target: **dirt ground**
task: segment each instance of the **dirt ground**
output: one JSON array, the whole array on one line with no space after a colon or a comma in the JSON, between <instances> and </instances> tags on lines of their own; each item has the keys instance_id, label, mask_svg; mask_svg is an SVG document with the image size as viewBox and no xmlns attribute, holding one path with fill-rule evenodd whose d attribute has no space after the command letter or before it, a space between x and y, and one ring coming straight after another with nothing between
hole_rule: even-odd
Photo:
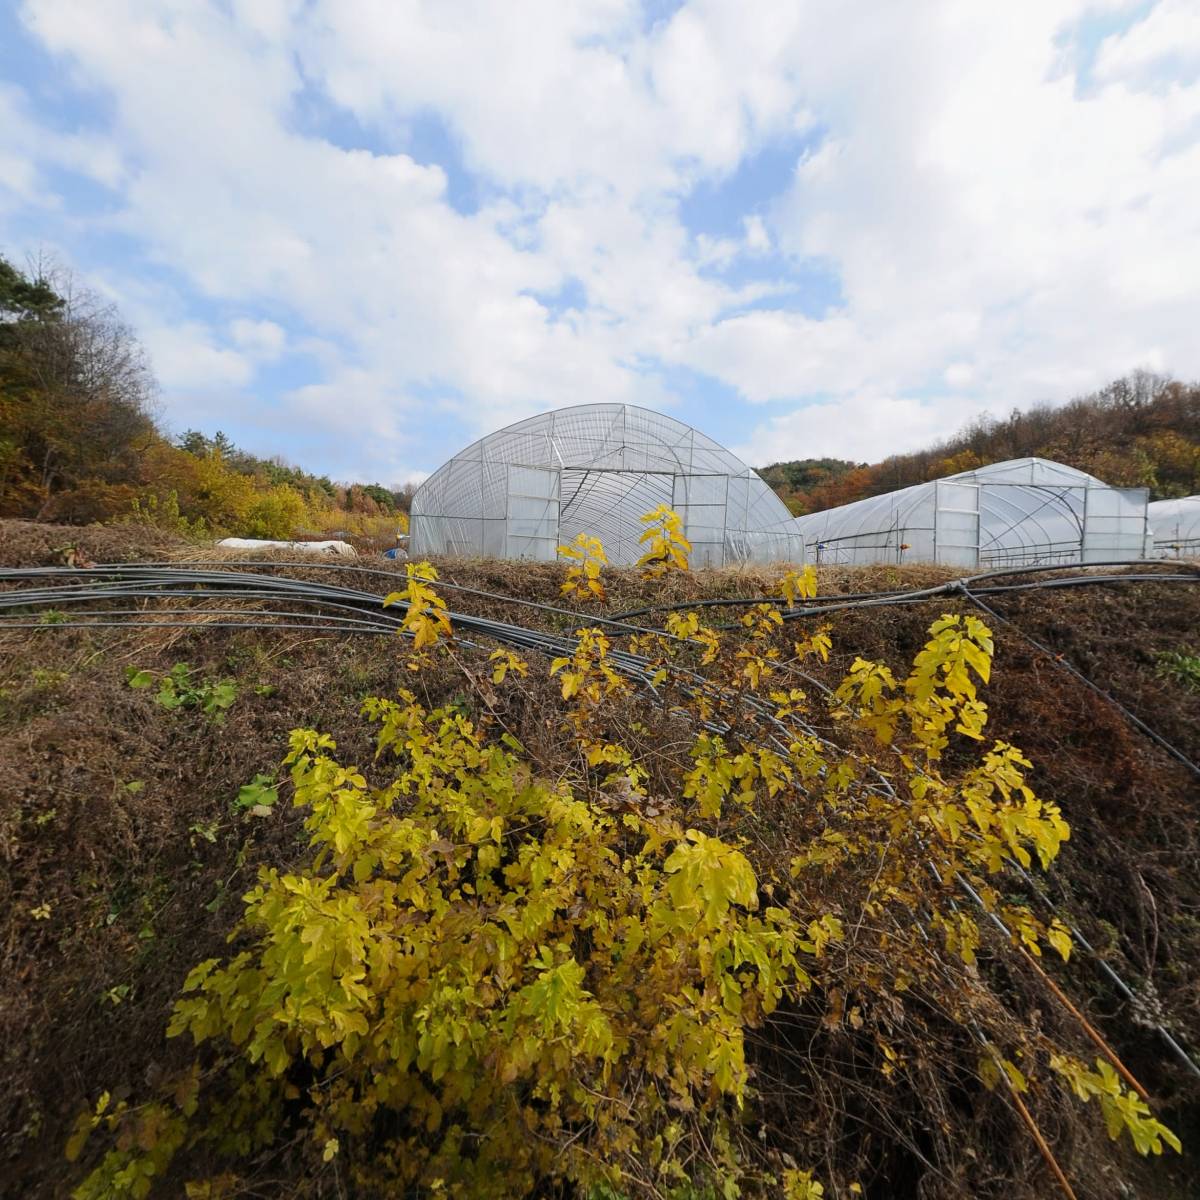
<instances>
[{"instance_id":1,"label":"dirt ground","mask_svg":"<svg viewBox=\"0 0 1200 1200\"><path fill-rule=\"evenodd\" d=\"M276 777L289 729L311 726L333 734L346 761L368 760L374 748L357 714L361 699L413 683L393 640L279 630L0 630L0 1074L0 1193L45 1198L66 1194L69 1176L61 1151L70 1124L102 1085L138 1090L164 1068L164 1019L186 969L203 957L219 953L259 863L287 864L302 855L299 818L282 802L268 820L249 817L231 808L240 787L261 773ZM1180 1041L1200 1054L1200 788L1197 778L1131 724L1109 699L1080 684L1062 665L1069 662L1193 761L1200 760L1200 694L1156 671L1162 652L1200 652L1200 587L1183 584L1141 582L1006 594L986 601L1008 620L996 629L996 677L987 694L994 735L1017 743L1037 765L1036 790L1060 804L1073 832L1057 871L1062 901L1091 939L1139 990L1139 1005L1127 1005L1082 961L1063 972L1072 994L1145 1082L1192 1154L1130 1169L1148 1200L1200 1195L1200 1088L1164 1051L1147 1018L1162 1019ZM169 535L137 527L63 527L0 521L0 566L60 565L72 548L92 562L208 559L212 551ZM506 595L507 600L444 588L450 608L562 631L574 624L569 615L513 605L512 598L559 605L560 566L456 561L439 564L445 583ZM836 681L857 655L904 665L940 612L977 611L964 596L901 607L861 608L829 615L835 652L823 676ZM779 574L759 568L700 572L649 586L632 572L610 572L608 613L667 603L760 594ZM183 661L208 680L234 680L238 696L220 725L196 711L167 711L127 684L127 667L161 673ZM937 567L823 568L823 595L935 586L957 574ZM510 716L525 740L552 740L553 687L543 686ZM312 570L322 578L385 594L388 577ZM383 558L363 558L357 565L392 575L403 569ZM709 620L734 619L733 610L712 609Z\"/></svg>"}]
</instances>

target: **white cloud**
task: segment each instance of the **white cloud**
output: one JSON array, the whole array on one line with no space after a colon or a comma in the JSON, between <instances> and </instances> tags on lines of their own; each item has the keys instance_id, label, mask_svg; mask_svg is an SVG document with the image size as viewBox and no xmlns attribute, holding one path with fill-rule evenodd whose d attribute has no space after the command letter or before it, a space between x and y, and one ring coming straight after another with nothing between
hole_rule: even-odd
<instances>
[{"instance_id":1,"label":"white cloud","mask_svg":"<svg viewBox=\"0 0 1200 1200\"><path fill-rule=\"evenodd\" d=\"M883 6L858 26L890 51L881 60L852 33L822 64L812 55L798 69L809 105L828 116L829 136L819 150L799 163L792 191L772 214L780 242L796 257L816 256L836 267L846 303L818 325L794 319L702 331L689 352L691 360L730 379L745 378L750 399L777 398L811 371L817 390L843 394L847 426L866 413L854 396L863 385L887 395L921 394L938 376L965 393L964 402L938 408L949 434L968 416L967 401L1001 410L1040 399L1063 399L1145 362L1186 374L1200 373L1200 350L1192 331L1200 315L1200 207L1192 201L1200 178L1200 85L1136 86L1115 76L1123 45L1146 43L1140 25L1104 43L1104 85L1080 92L1054 41L1082 6L1038 3L1010 5L1002 22L989 9L940 6ZM1149 51L1137 50L1128 61L1143 65ZM1180 14L1166 14L1178 28L1190 24ZM803 408L795 419L817 419L813 408ZM878 444L864 431L861 445Z\"/></svg>"},{"instance_id":2,"label":"white cloud","mask_svg":"<svg viewBox=\"0 0 1200 1200\"><path fill-rule=\"evenodd\" d=\"M306 68L320 78L333 98L365 120L383 121L431 108L444 115L461 137L468 164L504 184L560 192L599 180L624 198L677 187L698 172L731 171L750 147L803 120L793 91L775 61L795 22L790 4L762 5L751 22L734 7L687 6L647 33L637 0L528 0L519 11L482 0L405 0L316 0L310 11L304 48Z\"/></svg>"},{"instance_id":3,"label":"white cloud","mask_svg":"<svg viewBox=\"0 0 1200 1200\"><path fill-rule=\"evenodd\" d=\"M443 378L471 397L469 415L478 422L597 394L626 398L638 392L640 377L568 325L553 322L545 308L525 293L557 287L562 275L545 257L516 249L497 228L496 212L463 218L444 202L444 173L407 157L346 150L289 132L286 117L299 82L285 48L245 39L213 10L199 4L176 6L188 18L171 20L138 4L112 4L103 15L65 0L47 0L30 8L32 24L50 45L83 61L90 77L117 97L123 130L143 168L129 187L122 228L148 241L156 257L187 275L210 298L242 305L256 301L280 303L344 346L345 367L391 378L395 404L405 403L404 385ZM211 93L204 70L220 61L223 87ZM145 52L130 62L130 46ZM354 390L341 403L359 403Z\"/></svg>"},{"instance_id":4,"label":"white cloud","mask_svg":"<svg viewBox=\"0 0 1200 1200\"><path fill-rule=\"evenodd\" d=\"M230 323L230 335L235 344L248 354L260 361L269 362L276 360L284 351L288 337L282 326L270 320L258 320L247 318L239 318Z\"/></svg>"},{"instance_id":5,"label":"white cloud","mask_svg":"<svg viewBox=\"0 0 1200 1200\"><path fill-rule=\"evenodd\" d=\"M1200 8L1191 0L1162 0L1126 32L1109 36L1101 43L1093 72L1098 78L1111 81L1137 75L1166 64L1189 67L1194 71L1200 70Z\"/></svg>"},{"instance_id":6,"label":"white cloud","mask_svg":"<svg viewBox=\"0 0 1200 1200\"><path fill-rule=\"evenodd\" d=\"M1195 81L1198 11L1186 0L1165 0L1101 44L1085 87L1077 70L1086 0L1015 0L1001 12L986 6L779 0L746 10L723 0L695 0L649 29L636 0L531 0L519 10L478 0L26 0L26 26L113 114L99 129L67 134L42 126L21 94L0 87L0 214L59 207L72 233L115 232L142 249L143 264L175 274L196 304L130 309L178 409L196 388L248 388L258 365L303 355L312 381L274 400L270 419L341 431L358 463L410 461L430 421L473 434L541 408L593 399L673 405L661 368L691 367L735 389L764 424L745 438L750 458L779 457L778 442L861 459L951 432L978 410L1064 397L1143 363L1200 375L1200 84ZM394 151L410 123L435 113L470 170L483 204L467 216L449 203L447 171ZM732 176L758 150L801 133L813 139L783 196L758 194ZM836 278L841 300L821 317L772 307L772 297L815 258ZM731 211L720 235L685 229L678 205L699 180L729 186ZM48 188L55 170L73 171L114 191L117 211L86 219ZM334 145L300 120L307 104L365 133L376 152ZM538 299L578 283L587 301L562 313ZM740 265L772 281L728 286Z\"/></svg>"},{"instance_id":7,"label":"white cloud","mask_svg":"<svg viewBox=\"0 0 1200 1200\"><path fill-rule=\"evenodd\" d=\"M761 215L755 214L743 218L744 238L746 249L752 253L761 254L771 250L771 238Z\"/></svg>"},{"instance_id":8,"label":"white cloud","mask_svg":"<svg viewBox=\"0 0 1200 1200\"><path fill-rule=\"evenodd\" d=\"M118 187L125 177L125 168L117 148L109 138L47 130L40 124L21 90L0 80L0 201L5 193L27 204L38 204L49 209L58 209L63 202L51 184L46 168L64 168L107 187Z\"/></svg>"},{"instance_id":9,"label":"white cloud","mask_svg":"<svg viewBox=\"0 0 1200 1200\"><path fill-rule=\"evenodd\" d=\"M143 324L140 333L158 381L166 389L188 391L196 389L237 388L248 384L253 374L253 366L244 354L215 344L210 330L196 322L181 322L169 326Z\"/></svg>"},{"instance_id":10,"label":"white cloud","mask_svg":"<svg viewBox=\"0 0 1200 1200\"><path fill-rule=\"evenodd\" d=\"M800 458L834 457L857 461L877 461L889 456L930 446L959 424L984 411L960 396L921 401L864 390L835 401L809 404L758 426L747 441L733 449L744 461L760 465Z\"/></svg>"}]
</instances>

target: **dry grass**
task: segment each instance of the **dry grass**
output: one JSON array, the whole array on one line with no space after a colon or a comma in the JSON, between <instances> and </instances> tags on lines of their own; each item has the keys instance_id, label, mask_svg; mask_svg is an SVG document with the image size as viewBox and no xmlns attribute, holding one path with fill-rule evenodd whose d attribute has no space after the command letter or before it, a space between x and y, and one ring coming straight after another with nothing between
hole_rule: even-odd
<instances>
[{"instance_id":1,"label":"dry grass","mask_svg":"<svg viewBox=\"0 0 1200 1200\"><path fill-rule=\"evenodd\" d=\"M229 808L239 786L260 772L274 774L290 728L307 724L333 733L346 762L369 760L371 747L356 714L360 698L414 683L393 641L190 628L186 630L58 630L0 633L0 1066L5 1195L65 1195L64 1130L101 1083L140 1091L172 1058L162 1038L164 1015L186 969L199 958L221 953L241 895L260 863L288 864L303 855L298 818L283 805L268 821L238 816ZM997 631L997 678L988 692L996 735L1017 741L1037 763L1037 790L1060 803L1074 830L1057 872L1066 903L1123 972L1153 993L1180 1039L1200 1048L1200 885L1196 782L1117 714L1008 629ZM1187 752L1200 758L1200 698L1154 675L1154 653L1197 644L1200 589L1141 583L1120 588L1015 594L996 603L1020 625L1068 657ZM891 1189L870 1194L918 1200L1037 1196L1041 1170L1026 1138L992 1101L960 1097L975 1110L948 1114L956 1130L977 1128L978 1145L951 1148L964 1173L960 1180L929 1177L915 1155L938 1141L935 1120L912 1090L880 1091L839 1126L810 1127L823 1099L788 1077L773 1089L772 1124L810 1154L868 1155ZM1073 994L1166 1107L1166 1120L1194 1147L1199 1145L1197 1090L1082 962L1065 972ZM553 687L535 665L529 685L497 694L447 666L417 679L425 701L458 703L515 731L546 771L565 769ZM0 564L54 564L71 543L96 561L213 558L212 548L136 527L58 527L6 521L0 524ZM918 648L930 619L965 603L958 598L915 607L850 611L834 617L835 656L824 676L835 680L856 653L901 664ZM1066 1124L1048 1131L1065 1158L1091 1163L1094 1198L1120 1174L1147 1200L1172 1200L1200 1193L1200 1178L1188 1159L1139 1165ZM167 712L125 684L126 665L164 671L180 660L196 665L205 677L236 679L240 695L222 728L195 712ZM680 575L649 587L632 572L610 572L608 611L661 603L752 594L771 587L779 572L756 568ZM447 581L557 605L561 566L459 561L439 564ZM934 568L823 569L825 594L929 586L957 573ZM800 1050L841 1070L862 1048L826 1033L801 1011L786 1038L802 1038ZM573 619L456 592L450 607L563 630ZM313 567L312 576L383 594L389 580ZM974 1173L967 1150L992 1162L994 1176ZM783 1048L759 1047L764 1079ZM786 846L788 813L777 813L778 846ZM360 564L396 573L387 559L364 559ZM665 726L656 733L665 748L677 732ZM52 908L46 921L30 915L42 903Z\"/></svg>"}]
</instances>

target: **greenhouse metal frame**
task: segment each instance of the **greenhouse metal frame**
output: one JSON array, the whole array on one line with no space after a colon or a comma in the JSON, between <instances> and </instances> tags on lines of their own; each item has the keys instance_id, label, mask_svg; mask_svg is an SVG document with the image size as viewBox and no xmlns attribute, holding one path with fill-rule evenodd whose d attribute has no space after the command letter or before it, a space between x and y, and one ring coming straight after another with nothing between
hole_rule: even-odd
<instances>
[{"instance_id":1,"label":"greenhouse metal frame","mask_svg":"<svg viewBox=\"0 0 1200 1200\"><path fill-rule=\"evenodd\" d=\"M713 439L672 417L630 404L596 403L558 409L525 419L489 434L451 458L422 484L412 499L409 554L495 557L546 561L556 559L559 547L583 533L600 538L611 565L632 565L643 553L641 516L665 504L679 514L692 549L692 566L718 566L739 562L803 561L803 543L785 506L761 477Z\"/></svg>"},{"instance_id":2,"label":"greenhouse metal frame","mask_svg":"<svg viewBox=\"0 0 1200 1200\"><path fill-rule=\"evenodd\" d=\"M795 522L805 541L808 560L820 563L932 563L973 568L1066 564L1138 559L1144 554L1147 534L1147 489L1113 488L1085 472L1038 457L998 463L798 518Z\"/></svg>"},{"instance_id":3,"label":"greenhouse metal frame","mask_svg":"<svg viewBox=\"0 0 1200 1200\"><path fill-rule=\"evenodd\" d=\"M1200 495L1157 501L1148 506L1150 537L1155 554L1170 557L1200 558Z\"/></svg>"}]
</instances>

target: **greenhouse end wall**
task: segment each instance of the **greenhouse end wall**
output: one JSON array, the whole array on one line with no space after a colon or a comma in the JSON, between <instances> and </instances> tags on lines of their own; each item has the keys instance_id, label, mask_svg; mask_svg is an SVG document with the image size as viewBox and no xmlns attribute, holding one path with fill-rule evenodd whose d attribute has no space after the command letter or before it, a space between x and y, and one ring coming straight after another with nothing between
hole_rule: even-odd
<instances>
[{"instance_id":1,"label":"greenhouse end wall","mask_svg":"<svg viewBox=\"0 0 1200 1200\"><path fill-rule=\"evenodd\" d=\"M1200 558L1200 495L1157 501L1149 505L1150 540L1155 554L1166 557Z\"/></svg>"},{"instance_id":2,"label":"greenhouse end wall","mask_svg":"<svg viewBox=\"0 0 1200 1200\"><path fill-rule=\"evenodd\" d=\"M547 561L556 559L559 545L572 542L580 532L600 538L610 564L631 566L643 554L641 516L664 504L678 513L692 547L691 564L698 567L744 562L803 561L803 543L786 508L760 476L712 439L669 416L627 405L584 405L545 413L497 431L459 452L424 483L413 497L409 551L415 555L478 556Z\"/></svg>"}]
</instances>

